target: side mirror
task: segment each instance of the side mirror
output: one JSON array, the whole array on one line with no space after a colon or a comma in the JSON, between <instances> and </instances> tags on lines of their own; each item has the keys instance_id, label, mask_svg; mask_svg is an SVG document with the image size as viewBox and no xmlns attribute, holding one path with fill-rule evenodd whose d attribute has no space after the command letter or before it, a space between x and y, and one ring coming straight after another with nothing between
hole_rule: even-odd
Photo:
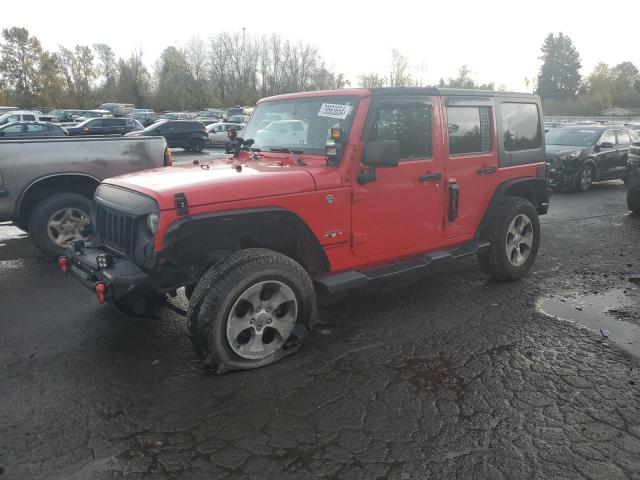
<instances>
[{"instance_id":1,"label":"side mirror","mask_svg":"<svg viewBox=\"0 0 640 480\"><path fill-rule=\"evenodd\" d=\"M603 142L598 145L600 149L601 148L608 149L608 148L612 148L614 147L613 143L609 142Z\"/></svg>"},{"instance_id":2,"label":"side mirror","mask_svg":"<svg viewBox=\"0 0 640 480\"><path fill-rule=\"evenodd\" d=\"M362 163L367 166L375 169L376 168L396 167L398 164L400 155L399 150L399 142L396 140L375 140L369 142L366 144L363 156Z\"/></svg>"}]
</instances>

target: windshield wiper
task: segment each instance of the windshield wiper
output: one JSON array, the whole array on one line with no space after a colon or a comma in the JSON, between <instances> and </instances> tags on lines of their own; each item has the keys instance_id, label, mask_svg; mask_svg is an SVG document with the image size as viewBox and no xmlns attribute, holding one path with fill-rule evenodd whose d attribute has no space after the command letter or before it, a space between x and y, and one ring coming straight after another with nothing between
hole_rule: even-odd
<instances>
[{"instance_id":1,"label":"windshield wiper","mask_svg":"<svg viewBox=\"0 0 640 480\"><path fill-rule=\"evenodd\" d=\"M295 161L298 166L303 166L308 165L303 161L302 161L298 155L303 153L303 151L301 150L292 150L288 148L284 147L279 147L281 148L271 148L270 151L272 152L283 153L287 153L293 156L293 157Z\"/></svg>"}]
</instances>

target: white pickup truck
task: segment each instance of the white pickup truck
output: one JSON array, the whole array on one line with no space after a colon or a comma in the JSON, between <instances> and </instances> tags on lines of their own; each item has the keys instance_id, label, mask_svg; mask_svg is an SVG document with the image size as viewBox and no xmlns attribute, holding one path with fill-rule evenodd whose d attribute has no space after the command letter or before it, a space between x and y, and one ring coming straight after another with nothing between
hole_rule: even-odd
<instances>
[{"instance_id":1,"label":"white pickup truck","mask_svg":"<svg viewBox=\"0 0 640 480\"><path fill-rule=\"evenodd\" d=\"M37 247L46 254L52 256L59 256L72 241L87 238L89 230L82 227L89 224L89 215L93 194L100 182L106 178L122 174L164 166L172 164L172 158L164 137L102 137L66 138L51 138L0 140L0 223L9 221L30 234Z\"/></svg>"}]
</instances>

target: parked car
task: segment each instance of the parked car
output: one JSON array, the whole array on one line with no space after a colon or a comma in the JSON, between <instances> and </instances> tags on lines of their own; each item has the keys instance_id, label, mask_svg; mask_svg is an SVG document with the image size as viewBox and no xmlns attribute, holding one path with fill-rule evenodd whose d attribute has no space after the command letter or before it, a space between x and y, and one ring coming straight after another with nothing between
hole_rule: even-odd
<instances>
[{"instance_id":1,"label":"parked car","mask_svg":"<svg viewBox=\"0 0 640 480\"><path fill-rule=\"evenodd\" d=\"M108 177L172 164L170 152L162 138L65 138L40 138L0 139L0 222L11 221L20 228L28 232L38 248L48 255L58 257L75 240L90 238L91 232L82 230L89 222L89 213L94 192L100 181Z\"/></svg>"},{"instance_id":2,"label":"parked car","mask_svg":"<svg viewBox=\"0 0 640 480\"><path fill-rule=\"evenodd\" d=\"M140 314L162 294L183 287L190 301L186 320L194 347L206 367L218 373L262 367L297 351L316 318L316 288L330 295L406 274L424 272L452 260L477 255L482 270L497 280L518 280L533 267L540 241L539 216L548 210L541 101L537 95L471 90L425 88L375 88L303 93L265 99L259 103L244 131L244 150L237 151L237 158L160 169L112 178L101 184L95 196L94 218L96 241L69 252L60 259L62 271L70 273L93 292L100 303L110 303L133 315ZM287 135L257 141L257 128L265 114L288 112L285 120L305 123L306 141L292 143ZM104 211L121 222L104 222Z\"/></svg>"},{"instance_id":3,"label":"parked car","mask_svg":"<svg viewBox=\"0 0 640 480\"><path fill-rule=\"evenodd\" d=\"M38 115L31 111L14 111L1 115L0 116L0 125L4 125L10 123L24 121L38 121L39 119Z\"/></svg>"},{"instance_id":4,"label":"parked car","mask_svg":"<svg viewBox=\"0 0 640 480\"><path fill-rule=\"evenodd\" d=\"M183 148L186 150L192 150L196 152L201 152L209 140L208 134L204 124L198 121L190 120L167 120L158 122L141 131L129 133L127 136L163 136L170 148Z\"/></svg>"},{"instance_id":5,"label":"parked car","mask_svg":"<svg viewBox=\"0 0 640 480\"><path fill-rule=\"evenodd\" d=\"M109 111L112 115L117 116L127 116L131 114L135 109L135 105L131 104L115 103L104 103L98 107L98 110L104 110Z\"/></svg>"},{"instance_id":6,"label":"parked car","mask_svg":"<svg viewBox=\"0 0 640 480\"><path fill-rule=\"evenodd\" d=\"M627 184L627 205L630 210L635 213L640 213L640 141L634 143L629 147L628 159L629 174Z\"/></svg>"},{"instance_id":7,"label":"parked car","mask_svg":"<svg viewBox=\"0 0 640 480\"><path fill-rule=\"evenodd\" d=\"M232 115L227 117L226 122L229 123L243 124L244 125L248 121L249 117L244 115Z\"/></svg>"},{"instance_id":8,"label":"parked car","mask_svg":"<svg viewBox=\"0 0 640 480\"><path fill-rule=\"evenodd\" d=\"M0 127L0 137L7 138L12 137L36 137L67 136L67 132L61 127L49 122L15 122L1 126Z\"/></svg>"},{"instance_id":9,"label":"parked car","mask_svg":"<svg viewBox=\"0 0 640 480\"><path fill-rule=\"evenodd\" d=\"M244 115L244 107L242 107L238 105L234 106L236 107L231 107L226 110L224 118L225 118L225 121L229 121L229 117L239 115Z\"/></svg>"},{"instance_id":10,"label":"parked car","mask_svg":"<svg viewBox=\"0 0 640 480\"><path fill-rule=\"evenodd\" d=\"M127 118L108 117L104 118L91 118L86 120L75 126L67 128L68 134L72 136L83 135L123 135L130 132L143 130L144 127L136 119Z\"/></svg>"},{"instance_id":11,"label":"parked car","mask_svg":"<svg viewBox=\"0 0 640 480\"><path fill-rule=\"evenodd\" d=\"M213 123L217 123L221 121L223 117L223 112L214 110L206 110L204 111L200 111L197 115L196 120L201 121L203 124L208 125Z\"/></svg>"},{"instance_id":12,"label":"parked car","mask_svg":"<svg viewBox=\"0 0 640 480\"><path fill-rule=\"evenodd\" d=\"M156 113L150 110L143 110L139 111L135 111L130 114L130 118L134 119L141 123L143 127L147 127L158 121L158 117Z\"/></svg>"},{"instance_id":13,"label":"parked car","mask_svg":"<svg viewBox=\"0 0 640 480\"><path fill-rule=\"evenodd\" d=\"M0 106L0 114L19 110L19 108L17 107L4 106Z\"/></svg>"},{"instance_id":14,"label":"parked car","mask_svg":"<svg viewBox=\"0 0 640 480\"><path fill-rule=\"evenodd\" d=\"M582 192L586 191L591 187L592 182L615 179L626 179L628 175L627 159L629 146L634 134L625 128L589 125L581 126L565 127L551 130L545 134L546 150L546 157L550 167L550 185L557 188L562 188Z\"/></svg>"},{"instance_id":15,"label":"parked car","mask_svg":"<svg viewBox=\"0 0 640 480\"><path fill-rule=\"evenodd\" d=\"M242 130L242 126L238 124L232 123L214 123L206 126L208 134L209 140L209 145L216 146L222 146L226 145L229 140L228 135L228 130L235 130L239 136Z\"/></svg>"},{"instance_id":16,"label":"parked car","mask_svg":"<svg viewBox=\"0 0 640 480\"><path fill-rule=\"evenodd\" d=\"M114 115L110 111L104 110L88 110L83 112L81 116L78 116L76 120L81 122L88 119L93 118L111 117Z\"/></svg>"},{"instance_id":17,"label":"parked car","mask_svg":"<svg viewBox=\"0 0 640 480\"><path fill-rule=\"evenodd\" d=\"M67 123L74 122L74 118L72 112L68 110L55 109L48 112L48 114L52 119L52 121L59 123Z\"/></svg>"},{"instance_id":18,"label":"parked car","mask_svg":"<svg viewBox=\"0 0 640 480\"><path fill-rule=\"evenodd\" d=\"M162 120L187 120L191 119L189 113L187 112L168 112L161 115L160 115L159 119Z\"/></svg>"}]
</instances>

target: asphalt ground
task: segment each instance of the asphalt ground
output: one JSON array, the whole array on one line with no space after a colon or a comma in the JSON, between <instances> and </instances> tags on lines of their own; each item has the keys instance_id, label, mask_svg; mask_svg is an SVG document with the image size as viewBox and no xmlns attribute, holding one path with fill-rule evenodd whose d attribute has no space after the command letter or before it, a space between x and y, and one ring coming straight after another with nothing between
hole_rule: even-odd
<instances>
[{"instance_id":1,"label":"asphalt ground","mask_svg":"<svg viewBox=\"0 0 640 480\"><path fill-rule=\"evenodd\" d=\"M540 255L530 275L517 283L492 282L485 277L472 259L430 276L393 282L372 290L360 291L323 303L320 315L325 326L311 334L298 354L268 368L216 377L202 370L191 348L182 316L163 308L155 319L131 322L109 307L98 306L94 296L39 253L19 229L0 224L0 457L1 479L237 479L376 479L534 478L593 479L640 478L640 361L633 353L636 340L634 329L613 330L620 321L639 327L640 219L628 213L622 182L607 182L584 194L554 194L549 215L543 217ZM192 160L196 155L175 151L176 162ZM572 305L558 315L548 303ZM597 328L600 316L608 320L607 328ZM218 155L213 149L197 156Z\"/></svg>"}]
</instances>

